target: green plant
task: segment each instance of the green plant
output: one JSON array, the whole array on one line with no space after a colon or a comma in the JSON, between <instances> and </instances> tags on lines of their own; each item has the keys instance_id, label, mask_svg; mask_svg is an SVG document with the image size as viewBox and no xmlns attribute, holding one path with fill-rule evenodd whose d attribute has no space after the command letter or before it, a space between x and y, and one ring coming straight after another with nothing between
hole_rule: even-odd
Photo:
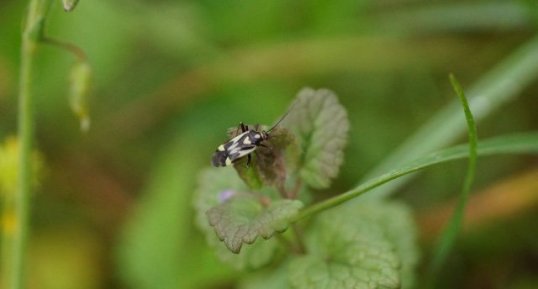
<instances>
[{"instance_id":1,"label":"green plant","mask_svg":"<svg viewBox=\"0 0 538 289\"><path fill-rule=\"evenodd\" d=\"M221 260L241 270L260 269L271 263L280 265L247 278L242 283L243 288L412 288L414 284L414 272L419 256L415 236L415 227L410 210L405 204L381 198L366 198L356 202L348 202L375 188L400 177L433 165L470 156L468 172L460 204L446 233L432 266L435 272L441 265L461 223L465 202L472 182L477 154L483 155L505 153L538 152L537 135L525 135L497 138L477 143L473 117L459 84L451 76L451 81L458 95L466 116L470 140L469 146L458 146L428 154L372 179L346 192L315 203L319 189L326 189L337 174L342 161L348 130L347 112L330 90L304 88L298 95L292 110L282 124L282 128L271 137L268 144L270 151L260 150L253 158L253 165L247 168L244 160L233 164L238 174L229 169L207 169L202 172L196 198L197 222ZM272 163L263 162L267 153L272 154Z\"/></svg>"},{"instance_id":2,"label":"green plant","mask_svg":"<svg viewBox=\"0 0 538 289\"><path fill-rule=\"evenodd\" d=\"M30 0L22 33L21 57L19 85L18 134L19 143L17 163L15 165L17 182L11 196L4 200L4 216L8 214L11 221L10 230L4 230L3 247L2 287L16 289L25 288L26 256L30 218L31 198L32 186L35 182L35 162L32 157L34 137L34 106L36 90L33 86L34 74L34 65L36 52L40 44L51 45L71 53L77 58L71 73L71 81L70 102L74 113L79 117L82 130L87 130L89 126L89 119L86 99L88 92L91 72L84 52L76 45L47 37L45 31L46 20L52 1L48 0ZM64 10L69 11L74 9L78 1L64 0Z\"/></svg>"}]
</instances>

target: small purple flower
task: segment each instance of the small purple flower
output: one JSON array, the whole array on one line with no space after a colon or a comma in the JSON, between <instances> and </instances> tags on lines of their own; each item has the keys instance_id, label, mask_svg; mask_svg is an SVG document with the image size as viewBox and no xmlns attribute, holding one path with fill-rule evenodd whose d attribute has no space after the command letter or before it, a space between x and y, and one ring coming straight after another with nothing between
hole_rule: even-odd
<instances>
[{"instance_id":1,"label":"small purple flower","mask_svg":"<svg viewBox=\"0 0 538 289\"><path fill-rule=\"evenodd\" d=\"M232 190L227 190L220 192L218 196L218 199L220 203L223 203L227 201L236 195L236 192Z\"/></svg>"}]
</instances>

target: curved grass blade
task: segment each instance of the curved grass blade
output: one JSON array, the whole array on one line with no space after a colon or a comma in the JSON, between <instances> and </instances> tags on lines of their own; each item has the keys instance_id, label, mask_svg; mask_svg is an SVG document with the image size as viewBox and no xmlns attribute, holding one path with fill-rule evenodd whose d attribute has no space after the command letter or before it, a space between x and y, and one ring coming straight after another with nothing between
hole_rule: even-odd
<instances>
[{"instance_id":1,"label":"curved grass blade","mask_svg":"<svg viewBox=\"0 0 538 289\"><path fill-rule=\"evenodd\" d=\"M372 179L344 193L303 209L292 221L297 221L341 204L359 196L390 181L398 178L434 165L450 161L461 159L468 157L468 145L460 145L429 154L405 165L399 168ZM512 135L497 137L481 142L477 147L477 154L481 156L505 154L538 154L538 132Z\"/></svg>"},{"instance_id":2,"label":"curved grass blade","mask_svg":"<svg viewBox=\"0 0 538 289\"><path fill-rule=\"evenodd\" d=\"M477 122L489 115L504 104L517 98L521 91L538 78L538 36L527 42L488 72L469 89L467 94L470 106ZM403 165L427 153L438 150L452 142L464 132L465 126L464 121L460 115L460 108L456 100L436 114L401 145L379 164L362 178L360 182L368 180L396 167ZM403 185L410 178L402 178L378 189L372 196L376 198L387 196Z\"/></svg>"},{"instance_id":3,"label":"curved grass blade","mask_svg":"<svg viewBox=\"0 0 538 289\"><path fill-rule=\"evenodd\" d=\"M444 229L435 247L432 261L430 265L430 275L427 280L428 288L434 288L435 283L435 279L451 249L455 241L457 235L460 231L469 194L475 176L477 155L477 136L476 127L473 116L471 112L462 88L454 76L450 74L450 80L454 90L459 98L464 110L468 129L469 147L469 153L468 166L461 194L459 198L457 206L448 224Z\"/></svg>"}]
</instances>

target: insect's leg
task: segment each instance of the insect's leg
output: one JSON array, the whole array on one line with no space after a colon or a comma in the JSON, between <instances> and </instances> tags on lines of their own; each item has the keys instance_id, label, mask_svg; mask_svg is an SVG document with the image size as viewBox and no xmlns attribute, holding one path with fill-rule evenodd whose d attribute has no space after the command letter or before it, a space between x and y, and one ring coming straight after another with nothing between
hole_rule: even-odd
<instances>
[{"instance_id":1,"label":"insect's leg","mask_svg":"<svg viewBox=\"0 0 538 289\"><path fill-rule=\"evenodd\" d=\"M247 157L247 162L246 165L248 169L250 167L251 159L251 154L248 154Z\"/></svg>"},{"instance_id":2,"label":"insect's leg","mask_svg":"<svg viewBox=\"0 0 538 289\"><path fill-rule=\"evenodd\" d=\"M240 126L241 130L243 133L247 131L248 131L248 126L243 124L244 123L240 122Z\"/></svg>"}]
</instances>

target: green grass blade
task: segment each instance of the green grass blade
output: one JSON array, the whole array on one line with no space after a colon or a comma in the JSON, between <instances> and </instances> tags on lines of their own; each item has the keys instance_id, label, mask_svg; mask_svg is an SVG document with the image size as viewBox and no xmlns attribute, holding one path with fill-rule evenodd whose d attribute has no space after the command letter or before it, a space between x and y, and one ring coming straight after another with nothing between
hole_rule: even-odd
<instances>
[{"instance_id":1,"label":"green grass blade","mask_svg":"<svg viewBox=\"0 0 538 289\"><path fill-rule=\"evenodd\" d=\"M477 137L476 126L471 112L462 88L453 75L450 75L450 81L464 109L468 129L469 147L469 155L467 173L464 181L462 191L457 206L454 211L453 215L448 224L444 229L435 247L432 261L430 265L430 275L427 281L428 288L434 288L435 283L435 279L451 249L455 241L457 235L460 231L470 190L474 179L476 169L477 149Z\"/></svg>"},{"instance_id":2,"label":"green grass blade","mask_svg":"<svg viewBox=\"0 0 538 289\"><path fill-rule=\"evenodd\" d=\"M493 112L504 104L517 98L520 92L538 77L538 36L529 41L486 74L474 85L468 91L469 104L477 122ZM458 102L453 102L438 113L417 131L375 168L365 175L361 182L372 178L401 165L418 158L426 153L437 150L451 143L464 132L466 126L460 115L461 111ZM389 195L410 179L401 177L400 179L378 189L372 197L383 197Z\"/></svg>"},{"instance_id":3,"label":"green grass blade","mask_svg":"<svg viewBox=\"0 0 538 289\"><path fill-rule=\"evenodd\" d=\"M396 169L391 170L387 173L372 179L342 194L303 209L293 221L297 221L341 204L359 196L390 181L434 165L443 163L468 157L468 145L459 145L433 153L426 155ZM538 132L498 137L483 141L477 146L477 153L481 156L505 154L538 154Z\"/></svg>"}]
</instances>

